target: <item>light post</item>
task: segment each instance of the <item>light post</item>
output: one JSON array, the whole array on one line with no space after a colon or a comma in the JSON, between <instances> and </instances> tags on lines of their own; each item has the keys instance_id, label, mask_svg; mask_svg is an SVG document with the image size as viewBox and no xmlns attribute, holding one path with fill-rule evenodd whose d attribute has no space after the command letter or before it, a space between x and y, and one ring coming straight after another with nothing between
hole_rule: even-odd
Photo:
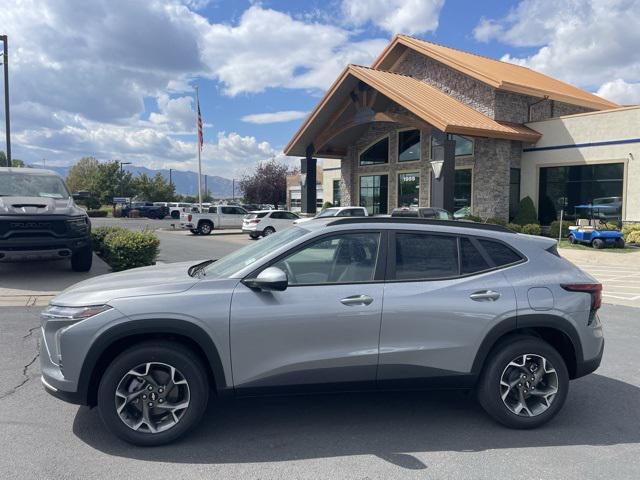
<instances>
[{"instance_id":1,"label":"light post","mask_svg":"<svg viewBox=\"0 0 640 480\"><path fill-rule=\"evenodd\" d=\"M8 167L12 166L10 135L10 122L9 99L9 89L8 66L8 42L7 35L0 35L0 39L3 43L3 52L1 53L4 72L5 121L6 135L6 151L7 165Z\"/></svg>"},{"instance_id":2,"label":"light post","mask_svg":"<svg viewBox=\"0 0 640 480\"><path fill-rule=\"evenodd\" d=\"M123 166L125 165L129 165L133 162L123 162L121 161L119 162L120 166L120 190L121 196L125 197L124 196L124 192L123 175Z\"/></svg>"}]
</instances>

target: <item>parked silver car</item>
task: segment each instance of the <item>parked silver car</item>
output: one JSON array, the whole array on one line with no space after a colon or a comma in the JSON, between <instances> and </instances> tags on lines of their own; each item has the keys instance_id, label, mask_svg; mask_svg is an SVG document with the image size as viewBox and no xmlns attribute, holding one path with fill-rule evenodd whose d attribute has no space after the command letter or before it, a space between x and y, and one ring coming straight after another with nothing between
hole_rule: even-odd
<instances>
[{"instance_id":1,"label":"parked silver car","mask_svg":"<svg viewBox=\"0 0 640 480\"><path fill-rule=\"evenodd\" d=\"M84 281L58 295L42 315L42 382L49 393L72 402L97 406L107 428L126 441L142 445L155 445L172 441L199 423L212 391L216 396L252 394L280 390L374 387L381 388L447 386L476 388L480 403L493 418L512 428L532 428L547 422L560 410L567 396L569 380L586 375L599 367L604 345L601 322L596 314L601 302L601 284L558 255L553 240L518 234L498 226L418 219L368 217L319 220L280 231L214 262L168 264L111 274Z\"/></svg>"}]
</instances>

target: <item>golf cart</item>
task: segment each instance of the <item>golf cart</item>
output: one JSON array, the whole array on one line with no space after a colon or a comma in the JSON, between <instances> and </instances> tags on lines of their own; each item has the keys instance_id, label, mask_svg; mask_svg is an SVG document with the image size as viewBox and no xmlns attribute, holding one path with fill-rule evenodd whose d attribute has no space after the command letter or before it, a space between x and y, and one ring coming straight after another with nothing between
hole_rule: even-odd
<instances>
[{"instance_id":1,"label":"golf cart","mask_svg":"<svg viewBox=\"0 0 640 480\"><path fill-rule=\"evenodd\" d=\"M622 232L621 231L608 228L606 223L599 219L586 219L582 218L577 220L576 225L569 227L569 232L568 239L571 244L587 244L597 249L601 249L608 245L618 248L624 248L625 244Z\"/></svg>"}]
</instances>

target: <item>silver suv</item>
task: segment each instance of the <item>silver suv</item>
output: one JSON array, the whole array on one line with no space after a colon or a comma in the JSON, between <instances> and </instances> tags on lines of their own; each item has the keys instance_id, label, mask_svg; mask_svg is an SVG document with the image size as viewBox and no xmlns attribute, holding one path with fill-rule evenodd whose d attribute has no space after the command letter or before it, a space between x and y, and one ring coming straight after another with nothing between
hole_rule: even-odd
<instances>
[{"instance_id":1,"label":"silver suv","mask_svg":"<svg viewBox=\"0 0 640 480\"><path fill-rule=\"evenodd\" d=\"M366 218L322 219L284 230L217 260L197 264L177 263L111 274L84 281L60 294L42 314L42 382L49 393L71 402L97 406L106 427L127 442L153 446L173 440L197 424L212 393L217 396L335 388L344 389L449 386L475 389L482 406L494 419L512 428L532 428L547 422L563 407L570 380L593 372L600 364L604 344L601 324L597 314L601 299L601 284L558 255L552 239L517 234L498 226L420 219Z\"/></svg>"}]
</instances>

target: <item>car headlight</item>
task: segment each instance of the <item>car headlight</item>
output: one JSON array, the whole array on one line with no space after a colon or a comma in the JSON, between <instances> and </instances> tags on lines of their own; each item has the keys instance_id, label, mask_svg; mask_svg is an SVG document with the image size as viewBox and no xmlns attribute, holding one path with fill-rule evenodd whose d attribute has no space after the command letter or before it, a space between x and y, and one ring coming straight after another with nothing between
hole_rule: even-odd
<instances>
[{"instance_id":1,"label":"car headlight","mask_svg":"<svg viewBox=\"0 0 640 480\"><path fill-rule=\"evenodd\" d=\"M72 326L82 321L111 309L112 307L108 305L100 305L76 307L70 307L51 305L41 313L42 323L42 330L45 343L50 358L53 363L58 365L62 368L62 356L60 346L60 341L62 334Z\"/></svg>"},{"instance_id":2,"label":"car headlight","mask_svg":"<svg viewBox=\"0 0 640 480\"><path fill-rule=\"evenodd\" d=\"M71 320L77 321L86 319L113 308L108 305L84 306L80 307L70 307L51 305L41 313L42 315L48 319Z\"/></svg>"}]
</instances>

